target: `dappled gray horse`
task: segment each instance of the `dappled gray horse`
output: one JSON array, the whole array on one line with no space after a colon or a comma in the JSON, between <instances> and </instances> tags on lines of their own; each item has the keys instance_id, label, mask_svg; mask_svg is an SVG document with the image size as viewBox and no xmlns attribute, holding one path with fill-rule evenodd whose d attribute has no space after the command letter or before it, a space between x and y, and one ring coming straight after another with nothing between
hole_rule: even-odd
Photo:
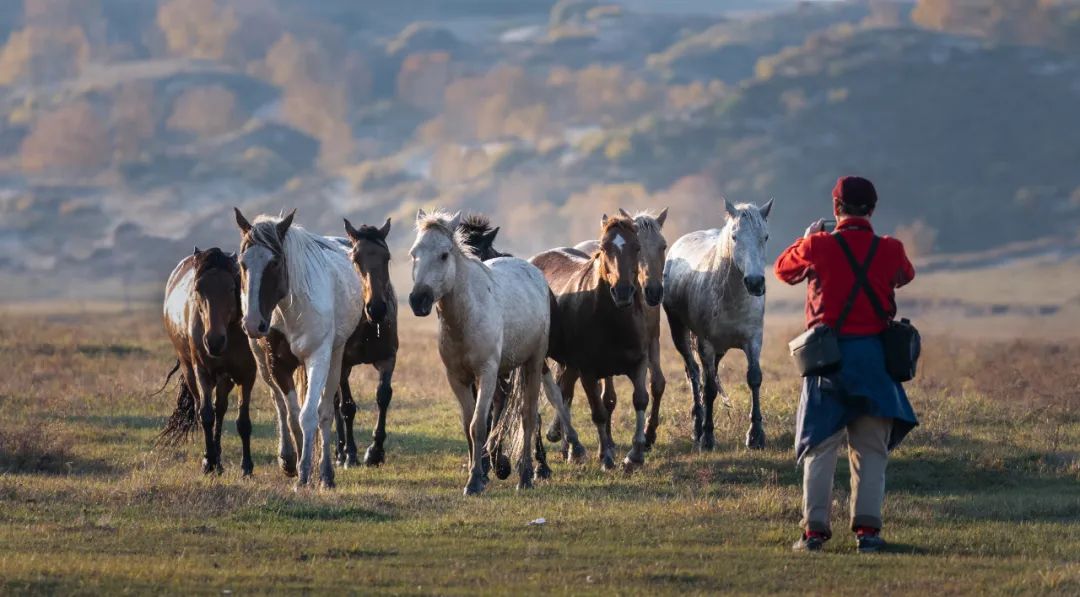
<instances>
[{"instance_id":1,"label":"dappled gray horse","mask_svg":"<svg viewBox=\"0 0 1080 597\"><path fill-rule=\"evenodd\" d=\"M725 200L727 222L723 228L692 232L678 239L669 250L664 277L665 298L664 303L674 345L684 360L687 377L693 392L694 441L704 450L712 450L715 444L713 416L713 405L718 392L723 393L718 376L718 364L728 349L744 350L748 364L746 379L751 391L751 425L746 437L746 446L757 449L765 447L765 437L760 408L760 388L762 377L759 361L762 344L765 297L765 248L768 237L767 219L772 207L772 200L760 208L749 204L733 205ZM696 340L698 354L705 372L703 396L699 368L692 352L692 340Z\"/></svg>"}]
</instances>

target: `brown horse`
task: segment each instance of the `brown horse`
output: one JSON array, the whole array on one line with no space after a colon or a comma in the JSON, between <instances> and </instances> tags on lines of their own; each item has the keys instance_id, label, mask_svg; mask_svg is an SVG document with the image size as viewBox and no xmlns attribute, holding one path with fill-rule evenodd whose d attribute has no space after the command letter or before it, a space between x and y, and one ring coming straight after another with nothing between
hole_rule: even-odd
<instances>
[{"instance_id":1,"label":"brown horse","mask_svg":"<svg viewBox=\"0 0 1080 597\"><path fill-rule=\"evenodd\" d=\"M250 449L251 424L249 412L250 397L256 374L256 364L241 326L240 275L236 257L213 248L201 252L197 247L193 254L180 261L167 281L164 305L164 326L175 349L182 376L176 411L161 436L162 440L176 439L193 426L197 408L204 432L205 446L203 472L222 471L220 440L223 420L228 408L228 396L235 384L241 386L241 396L236 427L242 442L242 471L245 476L252 474L253 466Z\"/></svg>"},{"instance_id":2,"label":"brown horse","mask_svg":"<svg viewBox=\"0 0 1080 597\"><path fill-rule=\"evenodd\" d=\"M644 211L632 216L623 209L618 210L622 216L634 219L642 249L641 254L644 295L646 304L647 332L650 339L649 358L651 406L645 433L647 448L651 448L656 440L661 402L666 386L666 379L662 370L660 358L660 308L664 295L663 279L667 245L662 230L668 211L667 207L656 216ZM602 399L609 412L613 413L617 400L613 378L603 379ZM590 255L600 250L600 241L590 240L575 245L574 249ZM554 420L547 432L547 438L553 442L560 441L561 429ZM571 395L566 397L569 406L573 399Z\"/></svg>"},{"instance_id":3,"label":"brown horse","mask_svg":"<svg viewBox=\"0 0 1080 597\"><path fill-rule=\"evenodd\" d=\"M569 248L556 249L538 254L531 260L545 275L557 300L559 334L552 334L558 344L552 346L549 356L562 365L558 378L563 397L571 397L577 378L581 379L599 435L599 457L605 470L614 468L614 446L609 427L610 412L603 402L599 383L601 379L616 375L629 375L634 387L633 402L637 418L632 448L624 461L624 467L631 469L644 463L646 447L645 414L649 401L647 386L649 338L646 309L640 278L640 255L642 248L633 219L622 216L609 217L605 215L602 220L599 250L591 255Z\"/></svg>"},{"instance_id":4,"label":"brown horse","mask_svg":"<svg viewBox=\"0 0 1080 597\"><path fill-rule=\"evenodd\" d=\"M375 467L385 461L386 417L392 396L392 378L395 367L398 345L397 322L397 298L389 276L390 252L386 240L390 230L390 219L381 227L363 225L357 230L345 219L345 229L349 238L334 238L339 243L350 248L350 257L363 283L364 308L360 322L346 343L343 355L339 391L335 396L335 417L338 439L336 453L338 464L348 467L358 464L357 451L353 429L356 410L348 378L354 365L372 364L379 374L376 402L379 410L372 443L366 450L364 464ZM261 355L274 384L286 396L295 391L294 373L300 365L283 334L271 329L266 338L259 341ZM294 470L283 464L287 474L295 474Z\"/></svg>"}]
</instances>

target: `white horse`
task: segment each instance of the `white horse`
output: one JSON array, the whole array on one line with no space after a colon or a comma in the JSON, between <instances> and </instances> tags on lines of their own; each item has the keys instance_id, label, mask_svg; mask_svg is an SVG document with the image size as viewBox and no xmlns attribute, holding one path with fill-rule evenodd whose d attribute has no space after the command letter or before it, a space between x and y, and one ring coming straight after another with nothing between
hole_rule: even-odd
<instances>
[{"instance_id":1,"label":"white horse","mask_svg":"<svg viewBox=\"0 0 1080 597\"><path fill-rule=\"evenodd\" d=\"M468 248L459 232L460 214L450 216L440 211L429 214L420 209L417 216L417 237L410 251L414 287L409 296L410 306L417 316L426 317L436 305L440 321L439 352L445 367L449 383L460 404L463 427L470 447L470 477L464 491L466 495L476 495L484 490L487 480L485 457L487 444L489 412L500 377L516 372L518 378L507 400L501 423L507 425L520 418L523 442L518 441L519 489L531 487L533 475L532 453L527 445L536 432L538 399L551 326L551 302L549 288L541 272L525 260L504 256L482 263Z\"/></svg>"},{"instance_id":2,"label":"white horse","mask_svg":"<svg viewBox=\"0 0 1080 597\"><path fill-rule=\"evenodd\" d=\"M271 333L282 333L302 369L303 408L298 408L295 392L284 396L278 388L274 393L280 432L280 456L285 469L290 456L296 458L287 435L285 421L289 420L300 451L298 485L309 483L316 428L321 432L322 452L320 475L322 486L329 488L334 486L333 454L331 441L334 395L338 388L344 346L360 320L364 302L360 281L342 244L292 225L295 210L284 218L259 216L252 225L237 208L234 215L242 233L241 255L243 326L257 357L264 356L259 340ZM264 378L270 379L263 358L256 358Z\"/></svg>"},{"instance_id":3,"label":"white horse","mask_svg":"<svg viewBox=\"0 0 1080 597\"><path fill-rule=\"evenodd\" d=\"M712 450L715 444L713 417L713 405L718 392L723 394L718 375L719 361L729 349L742 349L749 363L746 379L752 395L751 424L745 440L748 448L761 449L766 443L760 408L760 388L762 376L759 360L762 344L765 297L765 248L768 237L767 218L772 208L772 199L760 208L749 204L733 205L724 199L728 222L723 228L693 232L678 239L669 250L664 272L664 304L674 345L684 360L686 373L694 396L694 440L705 450ZM692 338L696 340L697 348L705 374L704 397L701 392L700 371L692 352Z\"/></svg>"}]
</instances>

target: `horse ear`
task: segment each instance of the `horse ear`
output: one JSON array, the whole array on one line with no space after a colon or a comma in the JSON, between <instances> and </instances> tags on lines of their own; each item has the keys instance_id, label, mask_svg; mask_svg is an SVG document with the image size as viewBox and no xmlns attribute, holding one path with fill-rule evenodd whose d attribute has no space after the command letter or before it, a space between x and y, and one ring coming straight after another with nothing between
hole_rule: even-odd
<instances>
[{"instance_id":1,"label":"horse ear","mask_svg":"<svg viewBox=\"0 0 1080 597\"><path fill-rule=\"evenodd\" d=\"M236 222L242 233L246 235L251 230L252 226L249 222L243 215L237 207L234 207L234 210Z\"/></svg>"},{"instance_id":2,"label":"horse ear","mask_svg":"<svg viewBox=\"0 0 1080 597\"><path fill-rule=\"evenodd\" d=\"M773 200L771 197L763 206L758 209L763 219L767 220L771 211L773 204Z\"/></svg>"},{"instance_id":3,"label":"horse ear","mask_svg":"<svg viewBox=\"0 0 1080 597\"><path fill-rule=\"evenodd\" d=\"M738 216L738 212L734 205L729 202L725 197L724 200L724 204L726 212L730 217L734 218Z\"/></svg>"},{"instance_id":4,"label":"horse ear","mask_svg":"<svg viewBox=\"0 0 1080 597\"><path fill-rule=\"evenodd\" d=\"M295 207L285 218L276 225L277 230L279 238L284 238L293 221L296 211Z\"/></svg>"},{"instance_id":5,"label":"horse ear","mask_svg":"<svg viewBox=\"0 0 1080 597\"><path fill-rule=\"evenodd\" d=\"M620 207L618 211L623 217L632 219L632 216L624 209Z\"/></svg>"},{"instance_id":6,"label":"horse ear","mask_svg":"<svg viewBox=\"0 0 1080 597\"><path fill-rule=\"evenodd\" d=\"M501 228L498 227L486 232L482 235L484 240L488 246L492 245L500 229Z\"/></svg>"},{"instance_id":7,"label":"horse ear","mask_svg":"<svg viewBox=\"0 0 1080 597\"><path fill-rule=\"evenodd\" d=\"M666 220L668 214L669 208L665 207L656 218L657 223L660 228L662 228Z\"/></svg>"},{"instance_id":8,"label":"horse ear","mask_svg":"<svg viewBox=\"0 0 1080 597\"><path fill-rule=\"evenodd\" d=\"M606 213L605 212L602 216L602 221L601 219L602 226L606 226L606 225L608 221L608 217Z\"/></svg>"},{"instance_id":9,"label":"horse ear","mask_svg":"<svg viewBox=\"0 0 1080 597\"><path fill-rule=\"evenodd\" d=\"M343 218L344 222L344 226L347 236L354 242L358 242L360 239L358 231L352 226L350 222L347 218Z\"/></svg>"},{"instance_id":10,"label":"horse ear","mask_svg":"<svg viewBox=\"0 0 1080 597\"><path fill-rule=\"evenodd\" d=\"M449 228L452 230L456 230L460 227L462 219L461 211L458 211L453 215L448 224Z\"/></svg>"},{"instance_id":11,"label":"horse ear","mask_svg":"<svg viewBox=\"0 0 1080 597\"><path fill-rule=\"evenodd\" d=\"M391 226L391 218L388 217L385 222L383 226L379 230L379 235L385 240L390 232Z\"/></svg>"},{"instance_id":12,"label":"horse ear","mask_svg":"<svg viewBox=\"0 0 1080 597\"><path fill-rule=\"evenodd\" d=\"M194 247L192 255L194 256L199 254L200 252L200 251L196 244Z\"/></svg>"},{"instance_id":13,"label":"horse ear","mask_svg":"<svg viewBox=\"0 0 1080 597\"><path fill-rule=\"evenodd\" d=\"M423 208L419 208L417 212L416 219L417 223L427 217L427 214Z\"/></svg>"}]
</instances>

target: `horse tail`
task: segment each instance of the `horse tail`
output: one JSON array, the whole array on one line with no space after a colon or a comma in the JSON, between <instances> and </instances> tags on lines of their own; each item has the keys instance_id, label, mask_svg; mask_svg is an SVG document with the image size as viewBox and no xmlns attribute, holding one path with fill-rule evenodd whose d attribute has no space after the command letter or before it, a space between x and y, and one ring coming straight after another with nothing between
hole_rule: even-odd
<instances>
[{"instance_id":1,"label":"horse tail","mask_svg":"<svg viewBox=\"0 0 1080 597\"><path fill-rule=\"evenodd\" d=\"M529 449L530 443L524 436L522 425L523 409L525 398L525 388L524 377L521 367L517 367L505 378L499 380L499 387L505 390L504 405L499 419L494 421L485 447L494 459L500 452L507 455L511 463L519 463L525 449Z\"/></svg>"},{"instance_id":2,"label":"horse tail","mask_svg":"<svg viewBox=\"0 0 1080 597\"><path fill-rule=\"evenodd\" d=\"M549 299L550 321L547 356L560 363L565 362L565 340L562 328L562 323L559 316L559 308L557 300L550 288L548 289Z\"/></svg>"},{"instance_id":3,"label":"horse tail","mask_svg":"<svg viewBox=\"0 0 1080 597\"><path fill-rule=\"evenodd\" d=\"M148 395L148 398L156 396L163 392L168 385L172 378L175 373L179 370L180 366L180 361L178 358L175 362L174 367L169 372L162 386L156 391Z\"/></svg>"},{"instance_id":4,"label":"horse tail","mask_svg":"<svg viewBox=\"0 0 1080 597\"><path fill-rule=\"evenodd\" d=\"M175 409L167 421L165 426L155 439L155 445L162 446L175 445L189 438L197 426L196 407L195 397L182 377L178 389Z\"/></svg>"}]
</instances>

